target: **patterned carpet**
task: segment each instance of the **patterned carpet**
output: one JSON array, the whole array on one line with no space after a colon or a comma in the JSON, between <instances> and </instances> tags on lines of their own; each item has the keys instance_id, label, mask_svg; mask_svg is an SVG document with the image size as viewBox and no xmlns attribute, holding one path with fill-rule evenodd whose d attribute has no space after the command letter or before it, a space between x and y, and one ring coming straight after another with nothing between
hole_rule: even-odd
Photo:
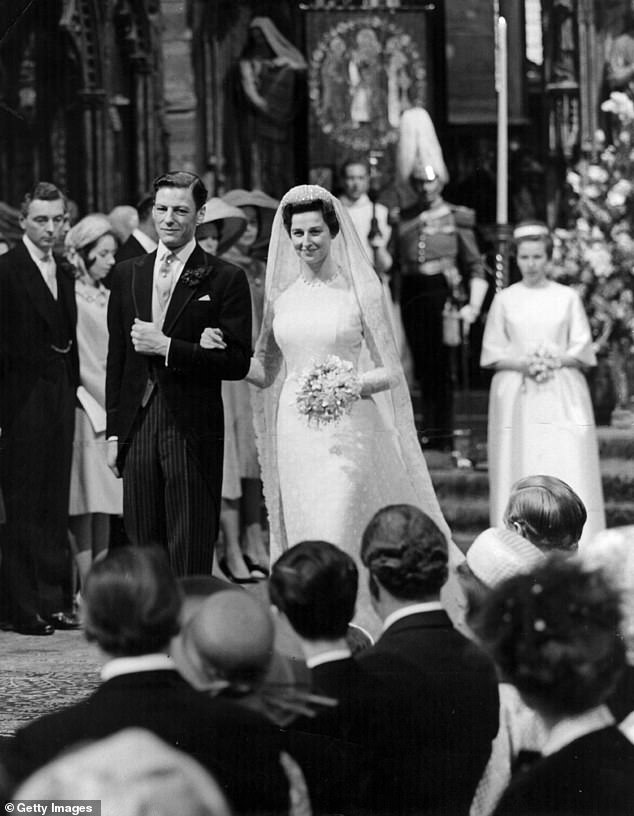
<instances>
[{"instance_id":1,"label":"patterned carpet","mask_svg":"<svg viewBox=\"0 0 634 816\"><path fill-rule=\"evenodd\" d=\"M27 637L8 632L0 632L0 652L2 656L0 682L2 690L0 709L0 736L8 736L34 718L80 700L92 691L98 684L100 663L96 648L86 642L81 632L57 632L51 637Z\"/></svg>"}]
</instances>

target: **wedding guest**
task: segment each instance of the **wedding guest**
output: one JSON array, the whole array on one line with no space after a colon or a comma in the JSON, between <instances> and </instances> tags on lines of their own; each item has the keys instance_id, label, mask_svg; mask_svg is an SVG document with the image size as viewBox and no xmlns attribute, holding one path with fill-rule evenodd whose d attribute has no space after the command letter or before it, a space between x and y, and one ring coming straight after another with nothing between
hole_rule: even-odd
<instances>
[{"instance_id":1,"label":"wedding guest","mask_svg":"<svg viewBox=\"0 0 634 816\"><path fill-rule=\"evenodd\" d=\"M132 205L118 205L113 208L108 215L111 227L120 245L124 245L128 241L134 230L138 228L139 224L139 218L137 210Z\"/></svg>"},{"instance_id":2,"label":"wedding guest","mask_svg":"<svg viewBox=\"0 0 634 816\"><path fill-rule=\"evenodd\" d=\"M260 501L261 495L259 479L254 480L255 485L247 478L251 470L259 474L256 451L254 463L244 450L252 445L255 452L255 441L248 389L248 385L243 381L224 381L221 386L224 418L224 445L220 519L221 549L218 555L218 566L230 580L238 584L252 583L257 580L246 563L242 550L242 527L245 533L244 541L251 542L250 552L245 554L251 565L258 561L257 553L251 560L254 545L262 546L262 533L260 523ZM240 208L231 206L221 199L213 197L206 202L203 221L196 229L196 240L204 250L212 255L227 254L247 228L247 216ZM248 276L252 293L252 323L255 318L253 288ZM243 459L248 462L243 468Z\"/></svg>"},{"instance_id":3,"label":"wedding guest","mask_svg":"<svg viewBox=\"0 0 634 816\"><path fill-rule=\"evenodd\" d=\"M128 727L118 733L72 750L46 765L32 775L15 791L14 798L20 800L99 800L101 816L170 816L177 813L181 816L230 816L230 809L219 786L201 765L181 751L173 748L147 730Z\"/></svg>"},{"instance_id":4,"label":"wedding guest","mask_svg":"<svg viewBox=\"0 0 634 816\"><path fill-rule=\"evenodd\" d=\"M408 737L409 712L379 679L365 671L362 665L353 658L348 639L348 626L354 614L358 582L358 571L351 556L326 541L300 542L282 554L273 566L269 586L270 600L280 616L289 623L297 635L311 675L311 686L315 693L330 697L337 701L336 707L319 711L314 716L298 718L289 725L294 730L327 736L342 743L341 761L345 764L346 787L343 800L330 804L342 808L361 808L362 812L379 813L386 807L393 813L399 798L396 781L399 777L401 751L408 751L412 741Z\"/></svg>"},{"instance_id":5,"label":"wedding guest","mask_svg":"<svg viewBox=\"0 0 634 816\"><path fill-rule=\"evenodd\" d=\"M358 560L357 543L373 513L388 502L407 501L424 508L449 536L416 434L410 398L380 282L343 205L325 189L315 185L299 185L285 195L275 216L267 266L263 323L247 380L256 386L254 412L270 528L272 562L290 546L304 540L324 540L341 547ZM348 399L348 409L337 422L327 422L300 411L301 373L332 358L350 366L342 375L349 392L358 387L361 399ZM357 604L357 621L370 631L376 631L377 621L371 609L367 589L363 584ZM212 326L202 337L201 345L221 342ZM464 560L457 548L452 544L452 563Z\"/></svg>"},{"instance_id":6,"label":"wedding guest","mask_svg":"<svg viewBox=\"0 0 634 816\"><path fill-rule=\"evenodd\" d=\"M158 237L152 214L154 199L152 193L146 193L136 206L136 210L138 223L118 247L115 257L117 263L154 251L157 247Z\"/></svg>"},{"instance_id":7,"label":"wedding guest","mask_svg":"<svg viewBox=\"0 0 634 816\"><path fill-rule=\"evenodd\" d=\"M78 623L70 613L70 597L64 586L69 583L68 510L74 422L75 396L79 375L76 335L77 314L72 270L62 257L52 252L65 224L66 198L55 185L39 181L23 199L20 220L25 235L11 251L0 257L0 425L2 432L0 476L7 518L2 530L1 594L3 607L0 616L6 625L22 635L51 635L56 628L77 628Z\"/></svg>"},{"instance_id":8,"label":"wedding guest","mask_svg":"<svg viewBox=\"0 0 634 816\"><path fill-rule=\"evenodd\" d=\"M110 516L122 514L122 486L107 465L105 393L106 364L108 340L107 309L109 292L102 283L114 264L117 241L108 218L101 213L93 213L80 220L65 236L66 257L76 270L75 292L78 316L77 335L80 369L80 386L77 393L79 403L75 410L75 425L69 511L69 524L80 581L83 586L93 559L107 551L110 534Z\"/></svg>"},{"instance_id":9,"label":"wedding guest","mask_svg":"<svg viewBox=\"0 0 634 816\"><path fill-rule=\"evenodd\" d=\"M574 560L556 554L531 573L515 576L493 590L475 626L480 640L496 662L503 677L516 686L525 703L536 710L547 726L548 738L541 751L541 758L527 770L514 776L494 812L496 816L545 816L608 813L620 816L630 813L634 794L634 745L616 727L605 702L623 670L625 663L624 647L619 630L620 614L618 593L600 571L589 571Z\"/></svg>"},{"instance_id":10,"label":"wedding guest","mask_svg":"<svg viewBox=\"0 0 634 816\"><path fill-rule=\"evenodd\" d=\"M492 740L498 729L498 695L496 674L492 663L477 647L454 628L440 601L440 592L448 573L448 547L445 535L432 519L415 506L400 504L383 508L374 515L363 534L360 555L368 571L368 581L373 604L383 623L382 633L376 644L358 657L361 668L380 679L409 709L415 742L402 754L399 812L467 814L477 785L489 758Z\"/></svg>"},{"instance_id":11,"label":"wedding guest","mask_svg":"<svg viewBox=\"0 0 634 816\"><path fill-rule=\"evenodd\" d=\"M609 529L598 533L588 544L581 556L582 562L589 569L601 569L619 593L621 608L621 631L626 651L626 667L614 690L606 700L612 714L628 737L634 742L634 525Z\"/></svg>"},{"instance_id":12,"label":"wedding guest","mask_svg":"<svg viewBox=\"0 0 634 816\"><path fill-rule=\"evenodd\" d=\"M549 266L553 240L545 224L531 221L518 224L513 233L516 258L523 279L497 294L489 311L483 341L481 365L495 370L490 392L488 433L491 525L500 526L512 485L520 478L536 472L563 479L579 496L588 512L580 546L605 526L605 519L597 440L592 407L584 369L595 364L590 328L580 298L574 290L549 279Z\"/></svg>"},{"instance_id":13,"label":"wedding guest","mask_svg":"<svg viewBox=\"0 0 634 816\"><path fill-rule=\"evenodd\" d=\"M280 737L265 718L225 698L212 698L194 690L178 672L168 653L171 639L180 629L181 593L164 551L159 548L122 547L114 550L92 566L85 585L82 607L86 639L96 644L105 657L100 688L80 702L43 717L18 730L7 746L3 762L15 784L75 744L108 736L127 727L142 727L198 760L217 779L235 813L271 812L275 814L288 812L288 785L280 764Z\"/></svg>"},{"instance_id":14,"label":"wedding guest","mask_svg":"<svg viewBox=\"0 0 634 816\"><path fill-rule=\"evenodd\" d=\"M238 458L241 493L239 508L242 532L241 543L245 563L253 576L262 579L268 575L268 555L261 522L262 494L261 470L258 457L254 425L253 409L250 386L245 380L224 384L228 408L235 430L235 439ZM236 242L222 241L220 252L226 260L234 263L245 271L250 288L252 307L252 338L255 345L261 326L263 313L266 263L273 219L278 202L259 190L234 189L226 193L223 198L225 204L240 210L246 220L246 226Z\"/></svg>"}]
</instances>

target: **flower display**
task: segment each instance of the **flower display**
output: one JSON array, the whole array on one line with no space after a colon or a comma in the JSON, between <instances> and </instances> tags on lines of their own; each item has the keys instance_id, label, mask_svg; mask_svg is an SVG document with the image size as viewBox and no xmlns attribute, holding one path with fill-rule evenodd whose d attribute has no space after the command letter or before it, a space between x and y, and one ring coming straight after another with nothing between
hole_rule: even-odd
<instances>
[{"instance_id":1,"label":"flower display","mask_svg":"<svg viewBox=\"0 0 634 816\"><path fill-rule=\"evenodd\" d=\"M299 412L307 417L308 423L320 426L336 422L349 412L354 402L360 398L361 386L351 361L342 361L338 356L331 355L323 363L314 363L310 369L303 372L299 380L296 402Z\"/></svg>"},{"instance_id":2,"label":"flower display","mask_svg":"<svg viewBox=\"0 0 634 816\"><path fill-rule=\"evenodd\" d=\"M554 230L553 273L555 279L574 286L582 297L590 320L596 352L609 365L618 407L632 409L634 405L634 325L634 163L632 144L634 133L634 101L625 93L613 92L602 105L602 110L610 115L612 142L608 144L603 131L596 131L595 141L599 149L596 157L584 157L566 175L569 212L567 227Z\"/></svg>"},{"instance_id":3,"label":"flower display","mask_svg":"<svg viewBox=\"0 0 634 816\"><path fill-rule=\"evenodd\" d=\"M180 280L185 284L193 288L197 287L201 281L205 279L211 273L211 267L197 267L189 269L185 269L180 276Z\"/></svg>"}]
</instances>

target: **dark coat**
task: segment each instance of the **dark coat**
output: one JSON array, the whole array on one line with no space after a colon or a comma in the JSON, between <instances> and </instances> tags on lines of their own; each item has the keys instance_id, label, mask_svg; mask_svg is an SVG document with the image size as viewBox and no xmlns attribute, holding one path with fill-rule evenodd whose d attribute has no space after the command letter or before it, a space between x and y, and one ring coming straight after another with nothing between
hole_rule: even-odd
<instances>
[{"instance_id":1,"label":"dark coat","mask_svg":"<svg viewBox=\"0 0 634 816\"><path fill-rule=\"evenodd\" d=\"M191 688L176 671L162 670L121 675L105 682L84 701L43 717L19 730L5 748L4 763L12 781L17 783L67 749L83 741L103 738L127 727L144 728L193 757L209 770L221 786L235 813L286 813L288 806L288 784L279 762L280 738L274 727L258 714L222 698L212 698Z\"/></svg>"},{"instance_id":2,"label":"dark coat","mask_svg":"<svg viewBox=\"0 0 634 816\"><path fill-rule=\"evenodd\" d=\"M409 615L392 624L373 647L362 652L358 658L363 669L379 678L409 710L409 721L397 726L403 733L400 773L402 798L392 812L459 815L467 814L473 795L490 756L491 742L498 731L499 703L496 674L492 662L471 642L456 631L446 613L440 610Z\"/></svg>"},{"instance_id":3,"label":"dark coat","mask_svg":"<svg viewBox=\"0 0 634 816\"><path fill-rule=\"evenodd\" d=\"M51 348L57 341L56 308L60 307L72 345L66 358L71 382L75 387L79 382L79 364L76 337L77 313L72 269L63 259L56 257L58 293L57 306L53 299L40 271L31 258L24 244L20 241L12 250L0 257L0 425L4 435L10 434L12 425L29 398L40 379L48 377L51 363L59 357ZM41 410L50 410L50 405L44 405Z\"/></svg>"},{"instance_id":4,"label":"dark coat","mask_svg":"<svg viewBox=\"0 0 634 816\"><path fill-rule=\"evenodd\" d=\"M573 741L556 752L539 760L527 770L514 776L494 812L494 816L595 816L602 813L611 816L631 816L634 807L634 746L616 727L608 727L593 732Z\"/></svg>"},{"instance_id":5,"label":"dark coat","mask_svg":"<svg viewBox=\"0 0 634 816\"><path fill-rule=\"evenodd\" d=\"M241 269L209 255L197 245L174 288L162 330L171 340L167 367L162 358L152 358L136 353L129 334L135 317L145 321L152 321L153 270L156 252L117 265L113 271L108 312L109 341L106 384L107 436L119 436L119 468L124 469L125 457L135 430L135 424L150 376L154 380L176 424L185 436L206 480L214 486L221 477L222 463L223 413L221 394L221 380L241 380L248 373L251 351L251 310L249 286L245 274ZM205 327L220 327L228 348L205 350L198 343ZM192 285L186 282L188 271Z\"/></svg>"}]
</instances>

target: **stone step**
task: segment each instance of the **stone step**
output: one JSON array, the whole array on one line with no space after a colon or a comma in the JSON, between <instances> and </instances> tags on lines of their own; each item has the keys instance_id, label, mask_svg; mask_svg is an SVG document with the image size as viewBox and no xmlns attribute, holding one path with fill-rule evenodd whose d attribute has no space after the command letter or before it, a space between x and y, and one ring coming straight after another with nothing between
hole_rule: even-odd
<instances>
[{"instance_id":1,"label":"stone step","mask_svg":"<svg viewBox=\"0 0 634 816\"><path fill-rule=\"evenodd\" d=\"M489 515L489 505L486 497L463 499L452 497L439 498L441 508L451 529L464 536L468 533L472 533L471 540L482 531L490 526ZM606 505L606 518L607 526L611 527L634 524L634 501L624 502L607 500Z\"/></svg>"},{"instance_id":2,"label":"stone step","mask_svg":"<svg viewBox=\"0 0 634 816\"><path fill-rule=\"evenodd\" d=\"M449 465L450 459L445 455L446 462L443 467L438 466L438 458L435 459L436 466L430 463L430 474L439 500L452 497L469 499L480 497L487 498L489 490L488 475L487 470L482 468L470 469L459 469ZM604 494L607 501L617 502L621 501L626 502L634 500L634 462L619 458L608 458L600 461Z\"/></svg>"}]
</instances>

